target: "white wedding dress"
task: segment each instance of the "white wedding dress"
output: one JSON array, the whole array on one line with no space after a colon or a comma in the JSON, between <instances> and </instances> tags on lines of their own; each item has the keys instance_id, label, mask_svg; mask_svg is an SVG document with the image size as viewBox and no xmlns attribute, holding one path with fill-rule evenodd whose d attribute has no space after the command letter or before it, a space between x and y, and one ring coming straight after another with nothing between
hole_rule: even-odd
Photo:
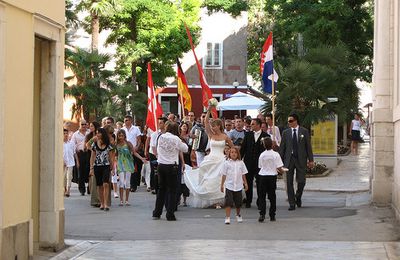
<instances>
[{"instance_id":1,"label":"white wedding dress","mask_svg":"<svg viewBox=\"0 0 400 260\"><path fill-rule=\"evenodd\" d=\"M199 168L193 169L186 165L186 170L184 176L185 183L191 193L191 199L190 206L198 208L206 208L216 204L223 204L225 194L220 191L221 177L220 173L225 159L224 151L225 145L225 140L218 141L214 140L210 140L210 154L205 157Z\"/></svg>"}]
</instances>

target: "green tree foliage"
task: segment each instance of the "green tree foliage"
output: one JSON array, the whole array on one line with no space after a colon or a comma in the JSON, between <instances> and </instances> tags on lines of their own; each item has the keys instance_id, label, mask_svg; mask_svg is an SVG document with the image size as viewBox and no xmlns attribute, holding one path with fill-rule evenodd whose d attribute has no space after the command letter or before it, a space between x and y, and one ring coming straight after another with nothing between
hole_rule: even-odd
<instances>
[{"instance_id":1,"label":"green tree foliage","mask_svg":"<svg viewBox=\"0 0 400 260\"><path fill-rule=\"evenodd\" d=\"M277 60L278 60L286 67L292 55L301 55L309 49L318 47L324 45L336 46L341 44L345 45L349 52L349 63L345 66L351 71L355 78L359 78L366 81L370 81L372 73L373 37L373 23L372 16L373 1L369 0L296 0L289 1L285 0L267 0L265 6L266 14L269 18L274 32L274 41Z\"/></svg>"},{"instance_id":2,"label":"green tree foliage","mask_svg":"<svg viewBox=\"0 0 400 260\"><path fill-rule=\"evenodd\" d=\"M116 83L112 80L113 72L105 69L105 64L110 61L110 55L100 54L97 51L91 52L78 48L71 52L66 63L68 68L73 72L73 76L65 78L65 82L73 82L73 84L65 85L64 94L73 96L76 100L76 104L73 108L73 117L80 118L82 113L85 119L94 118L98 119L104 114L107 101L111 100L111 96L109 94L110 90L116 87Z\"/></svg>"},{"instance_id":3,"label":"green tree foliage","mask_svg":"<svg viewBox=\"0 0 400 260\"><path fill-rule=\"evenodd\" d=\"M79 25L79 19L73 5L72 0L66 0L65 3L65 17L66 25L67 29L74 29L78 27Z\"/></svg>"},{"instance_id":4,"label":"green tree foliage","mask_svg":"<svg viewBox=\"0 0 400 260\"><path fill-rule=\"evenodd\" d=\"M182 54L190 49L183 22L187 24L191 30L195 39L197 38L199 31L198 24L201 0L162 1L144 0L127 0L122 3L121 11L105 19L104 28L111 29L111 33L107 41L110 45L112 43L117 45L117 52L116 56L117 64L117 72L121 79L132 86L131 90L137 89L142 92L147 92L147 74L146 65L151 60L155 85L164 87L166 78L176 75L173 68L176 58L182 56Z\"/></svg>"},{"instance_id":5,"label":"green tree foliage","mask_svg":"<svg viewBox=\"0 0 400 260\"><path fill-rule=\"evenodd\" d=\"M290 60L288 66L281 70L279 85L279 92L276 99L276 120L279 125L285 125L288 114L294 111L298 113L302 119L302 124L309 127L313 123L322 120L333 113L338 114L339 118L342 122L346 121L348 112L357 110L359 100L358 95L358 89L354 81L354 77L351 73L345 66L349 61L350 57L349 52L344 45L333 47L322 46L317 48L310 49L304 57L299 58L295 57ZM272 111L271 102L267 102L264 111ZM338 97L338 102L329 103L328 97Z\"/></svg>"},{"instance_id":6,"label":"green tree foliage","mask_svg":"<svg viewBox=\"0 0 400 260\"><path fill-rule=\"evenodd\" d=\"M92 39L91 44L91 50L98 50L100 27L100 17L108 16L113 14L118 11L120 4L118 0L81 0L77 6L77 11L86 11L90 14L85 20L84 26L91 35Z\"/></svg>"},{"instance_id":7,"label":"green tree foliage","mask_svg":"<svg viewBox=\"0 0 400 260\"><path fill-rule=\"evenodd\" d=\"M281 125L285 125L286 117L292 111L297 111L303 119L303 123L309 126L314 122L321 120L328 114L335 113L339 115L339 121L343 123L348 119L350 113L357 111L359 102L359 91L355 84L356 79L371 80L372 58L373 25L372 16L372 0L294 0L290 1L282 0L249 0L249 30L248 44L249 72L256 80L260 80L259 64L261 48L270 31L274 32L274 63L280 77L278 84L277 105L277 118ZM337 97L340 102L332 103L327 103L327 97ZM266 103L266 110L271 112L271 103Z\"/></svg>"},{"instance_id":8,"label":"green tree foliage","mask_svg":"<svg viewBox=\"0 0 400 260\"><path fill-rule=\"evenodd\" d=\"M242 11L246 11L248 9L249 5L247 0L204 0L203 5L210 13L219 11L223 11L228 13L235 17L241 14Z\"/></svg>"}]
</instances>

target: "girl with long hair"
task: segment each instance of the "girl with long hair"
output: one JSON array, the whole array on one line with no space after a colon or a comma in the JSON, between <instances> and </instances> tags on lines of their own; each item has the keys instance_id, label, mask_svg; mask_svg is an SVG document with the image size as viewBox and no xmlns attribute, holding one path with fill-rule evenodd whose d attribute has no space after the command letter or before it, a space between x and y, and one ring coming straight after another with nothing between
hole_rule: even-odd
<instances>
[{"instance_id":1,"label":"girl with long hair","mask_svg":"<svg viewBox=\"0 0 400 260\"><path fill-rule=\"evenodd\" d=\"M130 181L131 175L134 171L134 160L131 154L134 154L137 158L141 159L144 164L146 160L138 154L136 150L131 143L127 141L126 132L121 128L117 133L117 141L116 145L117 155L117 172L119 179L120 206L130 206L129 199L130 185ZM125 191L125 202L124 199L124 189Z\"/></svg>"},{"instance_id":2,"label":"girl with long hair","mask_svg":"<svg viewBox=\"0 0 400 260\"><path fill-rule=\"evenodd\" d=\"M111 146L109 136L107 132L104 128L99 128L96 132L97 141L93 143L91 156L90 163L90 171L94 173L96 180L97 190L99 195L100 201L100 209L107 211L109 210L109 206L108 196L110 189L110 176L114 161L115 155L113 147Z\"/></svg>"}]
</instances>

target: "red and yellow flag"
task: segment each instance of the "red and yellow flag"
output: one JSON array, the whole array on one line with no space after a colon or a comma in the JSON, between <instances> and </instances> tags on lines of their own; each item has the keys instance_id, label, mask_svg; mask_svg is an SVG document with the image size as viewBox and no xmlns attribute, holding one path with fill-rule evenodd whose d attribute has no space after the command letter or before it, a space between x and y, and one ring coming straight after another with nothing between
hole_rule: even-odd
<instances>
[{"instance_id":1,"label":"red and yellow flag","mask_svg":"<svg viewBox=\"0 0 400 260\"><path fill-rule=\"evenodd\" d=\"M187 82L185 76L178 58L177 59L177 85L178 99L182 106L184 108L189 112L192 108L192 101Z\"/></svg>"}]
</instances>

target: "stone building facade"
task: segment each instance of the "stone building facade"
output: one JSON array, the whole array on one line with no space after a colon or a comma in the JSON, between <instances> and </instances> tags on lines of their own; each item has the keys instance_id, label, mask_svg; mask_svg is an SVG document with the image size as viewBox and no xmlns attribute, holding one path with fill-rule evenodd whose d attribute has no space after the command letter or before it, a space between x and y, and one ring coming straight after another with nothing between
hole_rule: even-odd
<instances>
[{"instance_id":1,"label":"stone building facade","mask_svg":"<svg viewBox=\"0 0 400 260\"><path fill-rule=\"evenodd\" d=\"M373 202L379 205L391 205L395 211L398 218L400 218L400 112L400 14L400 3L396 0L375 0L374 56L373 95L372 130L372 179L371 183L372 197Z\"/></svg>"},{"instance_id":2,"label":"stone building facade","mask_svg":"<svg viewBox=\"0 0 400 260\"><path fill-rule=\"evenodd\" d=\"M34 249L40 247L56 250L64 246L64 209L62 191L63 169L62 122L62 111L63 89L65 0L0 0L0 193L0 259L28 259L32 257Z\"/></svg>"},{"instance_id":3,"label":"stone building facade","mask_svg":"<svg viewBox=\"0 0 400 260\"><path fill-rule=\"evenodd\" d=\"M247 29L248 19L247 12L243 12L240 16L234 18L227 13L219 12L208 14L207 10L203 8L199 25L202 29L199 43L195 49L197 57L202 65L205 76L215 98L221 101L240 90L246 92L247 88ZM198 71L192 51L186 52L181 60L182 68L184 72L189 86L189 90L193 100L193 110L196 115L200 115L203 109L200 99L201 95L201 89ZM158 96L165 112L171 112L181 114L178 103L177 98L176 82L174 81ZM230 118L239 111L233 112L225 111L219 115Z\"/></svg>"}]
</instances>

